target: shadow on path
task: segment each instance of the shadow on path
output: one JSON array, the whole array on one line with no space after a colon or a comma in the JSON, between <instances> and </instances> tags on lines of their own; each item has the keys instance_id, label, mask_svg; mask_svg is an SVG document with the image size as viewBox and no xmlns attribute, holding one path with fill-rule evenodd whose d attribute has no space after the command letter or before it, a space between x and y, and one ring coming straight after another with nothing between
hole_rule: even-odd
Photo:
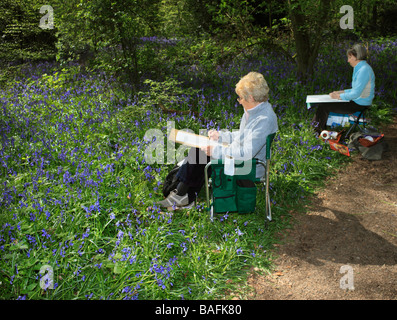
<instances>
[{"instance_id":1,"label":"shadow on path","mask_svg":"<svg viewBox=\"0 0 397 320\"><path fill-rule=\"evenodd\" d=\"M325 212L335 218L330 218L318 215L308 215L302 218L296 228L297 235L294 242L285 247L285 253L291 256L295 256L305 260L309 263L316 265L322 265L321 260L329 260L336 263L345 264L376 265L397 265L397 246L387 240L377 233L371 231L364 227L358 218L354 215L320 206L316 206L313 210L321 212Z\"/></svg>"}]
</instances>

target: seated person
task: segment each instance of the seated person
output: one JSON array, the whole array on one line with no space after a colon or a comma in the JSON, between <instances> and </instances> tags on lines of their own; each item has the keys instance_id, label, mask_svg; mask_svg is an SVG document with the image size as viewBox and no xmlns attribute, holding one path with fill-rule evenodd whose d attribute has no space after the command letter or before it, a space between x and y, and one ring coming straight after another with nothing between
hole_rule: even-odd
<instances>
[{"instance_id":1,"label":"seated person","mask_svg":"<svg viewBox=\"0 0 397 320\"><path fill-rule=\"evenodd\" d=\"M326 129L327 120L330 112L345 114L358 112L364 110L370 106L374 97L375 85L375 75L370 65L366 62L367 56L367 51L365 47L359 44L355 44L351 48L347 50L347 61L354 69L352 79L352 87L353 88L339 91L334 91L329 94L331 98L336 99L347 100L348 102L325 103L319 104L314 118L312 119L317 132L320 132Z\"/></svg>"},{"instance_id":2,"label":"seated person","mask_svg":"<svg viewBox=\"0 0 397 320\"><path fill-rule=\"evenodd\" d=\"M210 139L221 143L215 146L209 146L203 149L191 148L177 174L179 181L177 189L171 192L166 199L157 204L163 207L170 207L174 206L181 207L189 205L194 200L204 183L204 169L206 165L212 158L217 159L223 159L227 156L237 160L249 160L253 158L266 162L266 139L268 135L274 133L278 130L277 117L271 105L268 101L268 95L269 89L267 83L262 74L255 72L250 72L237 83L235 91L239 97L237 100L244 107L244 113L241 119L239 131L233 132L210 130L208 134ZM265 174L263 166L257 166L257 170L256 174L259 179Z\"/></svg>"}]
</instances>

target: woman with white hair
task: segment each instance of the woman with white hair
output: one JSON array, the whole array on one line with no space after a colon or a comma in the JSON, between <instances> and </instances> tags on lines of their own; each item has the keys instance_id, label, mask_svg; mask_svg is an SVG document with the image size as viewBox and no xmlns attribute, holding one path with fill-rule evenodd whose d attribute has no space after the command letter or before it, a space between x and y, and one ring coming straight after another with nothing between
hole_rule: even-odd
<instances>
[{"instance_id":1,"label":"woman with white hair","mask_svg":"<svg viewBox=\"0 0 397 320\"><path fill-rule=\"evenodd\" d=\"M330 112L345 114L359 112L364 110L371 106L375 90L375 76L373 70L366 60L367 58L367 50L362 44L356 44L347 50L347 61L354 69L352 79L352 87L353 88L339 91L334 91L329 94L332 99L345 100L348 102L324 103L318 105L316 114L313 120L316 131L320 132L325 129L328 117Z\"/></svg>"},{"instance_id":2,"label":"woman with white hair","mask_svg":"<svg viewBox=\"0 0 397 320\"><path fill-rule=\"evenodd\" d=\"M187 157L177 173L177 177L179 181L177 188L170 193L167 198L157 204L166 208L174 206L181 207L188 205L192 202L204 183L204 168L211 158L218 159L232 158L238 160L247 160L255 158L262 161L266 162L266 139L268 135L274 133L278 130L277 117L271 105L268 101L268 96L269 88L262 74L255 72L250 72L237 83L235 90L238 96L237 100L243 107L244 113L241 119L239 130L234 132L210 130L208 133L210 139L220 142L215 146L209 146L203 149L191 148ZM262 177L265 173L262 166L258 166L256 173L258 178Z\"/></svg>"}]
</instances>

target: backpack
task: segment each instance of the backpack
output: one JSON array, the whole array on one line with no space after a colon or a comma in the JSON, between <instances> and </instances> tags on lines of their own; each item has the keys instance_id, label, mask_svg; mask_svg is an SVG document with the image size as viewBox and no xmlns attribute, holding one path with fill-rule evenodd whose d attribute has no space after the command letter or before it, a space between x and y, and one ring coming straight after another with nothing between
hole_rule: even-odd
<instances>
[{"instance_id":1,"label":"backpack","mask_svg":"<svg viewBox=\"0 0 397 320\"><path fill-rule=\"evenodd\" d=\"M180 168L177 164L173 169L169 172L164 181L162 190L164 197L167 197L170 193L172 190L176 189L179 182L179 181L176 176Z\"/></svg>"}]
</instances>

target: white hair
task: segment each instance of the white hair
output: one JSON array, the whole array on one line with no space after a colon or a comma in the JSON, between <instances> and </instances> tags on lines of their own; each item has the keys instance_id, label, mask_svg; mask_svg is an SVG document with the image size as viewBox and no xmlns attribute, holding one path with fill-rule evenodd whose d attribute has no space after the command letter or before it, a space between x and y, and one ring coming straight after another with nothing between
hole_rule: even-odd
<instances>
[{"instance_id":1,"label":"white hair","mask_svg":"<svg viewBox=\"0 0 397 320\"><path fill-rule=\"evenodd\" d=\"M268 100L268 96L269 88L267 83L262 74L255 72L250 72L239 81L236 85L236 93L240 96L242 96L245 100L249 100L248 99L251 95L256 102L263 102Z\"/></svg>"}]
</instances>

